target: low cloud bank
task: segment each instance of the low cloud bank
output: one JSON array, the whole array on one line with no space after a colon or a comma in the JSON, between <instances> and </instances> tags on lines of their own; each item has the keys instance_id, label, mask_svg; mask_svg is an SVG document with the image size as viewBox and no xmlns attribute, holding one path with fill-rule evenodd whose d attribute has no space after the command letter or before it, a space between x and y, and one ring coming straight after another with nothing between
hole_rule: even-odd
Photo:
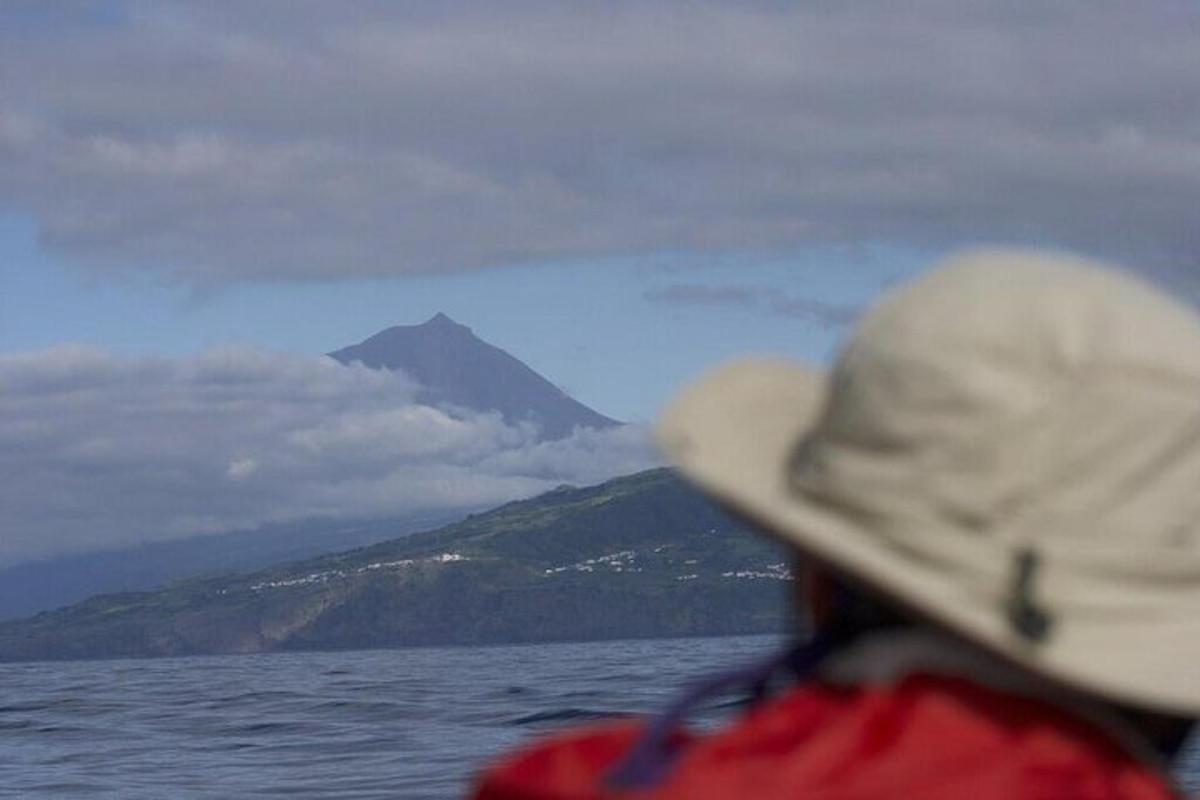
<instances>
[{"instance_id":1,"label":"low cloud bank","mask_svg":"<svg viewBox=\"0 0 1200 800\"><path fill-rule=\"evenodd\" d=\"M5 511L4 534L0 539L0 566L42 556L249 527L260 523L317 516L350 517L477 507L535 494L564 482L588 483L655 465L659 461L645 429L629 426L606 431L580 430L567 439L542 443L533 427L506 425L499 415L421 405L414 401L417 386L402 374L341 365L329 358L288 356L251 349L219 349L185 359L122 358L94 348L60 347L44 351L0 357L0 505Z\"/></svg>"}]
</instances>

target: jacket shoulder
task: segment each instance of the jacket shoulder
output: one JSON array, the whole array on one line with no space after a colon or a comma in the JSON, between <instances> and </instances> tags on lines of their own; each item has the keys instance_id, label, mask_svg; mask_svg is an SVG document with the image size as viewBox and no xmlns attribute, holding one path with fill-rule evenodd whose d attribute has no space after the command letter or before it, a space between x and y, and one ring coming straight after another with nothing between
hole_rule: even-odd
<instances>
[{"instance_id":1,"label":"jacket shoulder","mask_svg":"<svg viewBox=\"0 0 1200 800\"><path fill-rule=\"evenodd\" d=\"M841 800L921 797L925 800L1011 800L1166 800L1175 797L1168 783L1150 766L1136 760L1099 729L1061 709L1037 700L1002 692L958 678L915 675L886 686L850 687L810 684L763 703L718 732L680 738L675 761L663 782L635 796L654 800L780 800L802 796ZM635 720L568 731L525 748L485 771L475 797L479 800L586 800L624 796L607 791L603 780L637 739L642 727Z\"/></svg>"}]
</instances>

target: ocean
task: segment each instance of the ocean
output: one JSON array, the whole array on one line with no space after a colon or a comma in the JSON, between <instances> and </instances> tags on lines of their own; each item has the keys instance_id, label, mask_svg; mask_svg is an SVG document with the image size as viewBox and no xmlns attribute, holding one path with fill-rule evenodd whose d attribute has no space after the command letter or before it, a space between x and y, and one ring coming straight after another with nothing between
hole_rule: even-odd
<instances>
[{"instance_id":1,"label":"ocean","mask_svg":"<svg viewBox=\"0 0 1200 800\"><path fill-rule=\"evenodd\" d=\"M0 665L0 798L326 798L342 800L376 798L461 798L477 768L494 754L555 727L616 714L654 712L691 678L777 650L781 643L773 636L503 646ZM1194 752L1183 768L1185 783L1196 785L1200 763Z\"/></svg>"}]
</instances>

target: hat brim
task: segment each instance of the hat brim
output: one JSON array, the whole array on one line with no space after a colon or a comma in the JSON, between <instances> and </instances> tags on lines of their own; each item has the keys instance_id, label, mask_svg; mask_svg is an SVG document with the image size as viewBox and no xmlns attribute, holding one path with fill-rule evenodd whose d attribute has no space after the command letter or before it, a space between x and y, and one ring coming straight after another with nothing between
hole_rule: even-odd
<instances>
[{"instance_id":1,"label":"hat brim","mask_svg":"<svg viewBox=\"0 0 1200 800\"><path fill-rule=\"evenodd\" d=\"M818 370L787 361L754 359L736 362L714 371L685 390L665 412L658 428L660 445L685 475L729 508L805 554L827 564L939 624L1032 671L1089 694L1182 716L1200 716L1200 677L1195 666L1196 643L1200 638L1200 614L1178 610L1172 614L1116 616L1099 614L1056 615L1053 635L1034 645L1014 632L998 600L938 564L912 557L852 519L809 500L789 484L790 463L798 443L818 420L825 395L826 376Z\"/></svg>"}]
</instances>

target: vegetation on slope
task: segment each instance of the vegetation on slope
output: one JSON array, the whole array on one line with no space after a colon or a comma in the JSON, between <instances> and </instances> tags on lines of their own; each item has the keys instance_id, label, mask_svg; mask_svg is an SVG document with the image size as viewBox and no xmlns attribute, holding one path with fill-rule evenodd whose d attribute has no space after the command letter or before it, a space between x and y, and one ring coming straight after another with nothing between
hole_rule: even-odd
<instances>
[{"instance_id":1,"label":"vegetation on slope","mask_svg":"<svg viewBox=\"0 0 1200 800\"><path fill-rule=\"evenodd\" d=\"M108 595L21 621L0 624L0 659L13 660L231 653L294 649L329 649L764 632L786 626L787 565L781 550L720 511L668 470L653 470L584 489L564 487L529 501L511 503L438 530L245 575L184 581L162 591Z\"/></svg>"}]
</instances>

